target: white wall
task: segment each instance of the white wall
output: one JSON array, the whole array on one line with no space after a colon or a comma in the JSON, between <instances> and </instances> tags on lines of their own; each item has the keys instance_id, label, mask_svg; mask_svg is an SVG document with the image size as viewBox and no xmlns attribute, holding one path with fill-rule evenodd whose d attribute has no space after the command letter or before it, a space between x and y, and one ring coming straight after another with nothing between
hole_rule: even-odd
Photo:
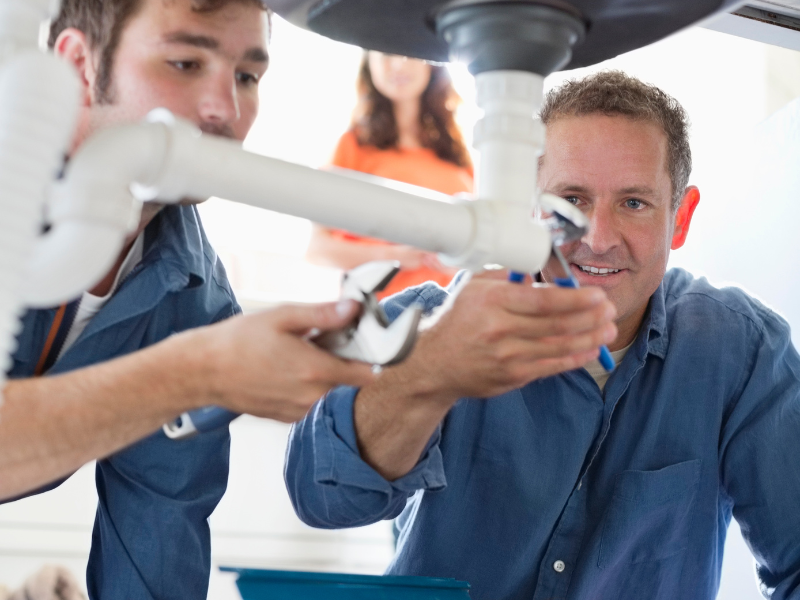
<instances>
[{"instance_id":1,"label":"white wall","mask_svg":"<svg viewBox=\"0 0 800 600\"><path fill-rule=\"evenodd\" d=\"M776 108L800 92L792 85L797 55L711 31L692 29L652 46L600 65L621 68L663 87L685 105L694 123L692 138L695 166L692 182L700 186L703 198L685 248L673 255L672 264L707 273L714 280L735 280L762 296L797 323L800 318L793 301L798 291L789 271L796 252L794 226L798 216L793 196L800 194L800 182L792 169L800 144L790 135L783 136L771 159L778 167L758 194L748 196L745 172L734 163L752 143L744 144L747 133ZM281 477L286 426L245 417L233 425L232 469L228 492L212 519L214 560L216 564L380 572L391 556L387 524L350 532L318 532L302 526L291 513ZM293 29L276 19L272 50L273 62L262 88L262 113L246 145L255 151L316 166L326 161L339 134L346 129L354 99L353 83L361 51ZM228 268L237 293L245 306L256 307L283 300L314 301L337 297L338 272L307 265L302 259L311 226L305 221L214 199L201 208L209 235ZM57 491L0 508L0 583L16 586L42 562L64 563L82 578L96 501L91 467L86 467ZM728 548L720 597L729 600L757 598L751 559L734 526ZM230 579L214 574L210 598L236 598ZM471 80L457 67L455 77L466 100L472 97ZM793 118L775 122L772 131L800 131L800 125ZM468 126L476 118L476 111L466 106L461 119ZM560 73L548 79L548 86L564 79Z\"/></svg>"}]
</instances>

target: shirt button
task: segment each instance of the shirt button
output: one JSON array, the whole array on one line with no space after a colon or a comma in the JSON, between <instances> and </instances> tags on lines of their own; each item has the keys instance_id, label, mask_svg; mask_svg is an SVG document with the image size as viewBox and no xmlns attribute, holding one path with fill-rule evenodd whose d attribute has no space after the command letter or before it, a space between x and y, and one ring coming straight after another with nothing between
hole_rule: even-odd
<instances>
[{"instance_id":1,"label":"shirt button","mask_svg":"<svg viewBox=\"0 0 800 600\"><path fill-rule=\"evenodd\" d=\"M560 573L564 571L565 569L565 564L562 560L558 560L553 563L553 568L556 572Z\"/></svg>"}]
</instances>

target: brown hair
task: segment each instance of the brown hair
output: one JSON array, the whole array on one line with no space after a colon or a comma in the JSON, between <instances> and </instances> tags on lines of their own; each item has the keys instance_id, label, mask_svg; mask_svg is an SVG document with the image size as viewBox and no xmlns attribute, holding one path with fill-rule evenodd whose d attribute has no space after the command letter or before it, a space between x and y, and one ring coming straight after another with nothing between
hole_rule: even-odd
<instances>
[{"instance_id":1,"label":"brown hair","mask_svg":"<svg viewBox=\"0 0 800 600\"><path fill-rule=\"evenodd\" d=\"M52 49L60 33L68 28L74 28L83 32L91 49L99 55L98 73L96 87L98 101L102 103L112 103L111 88L113 62L122 32L129 21L141 8L143 0L62 0L60 12L51 24L48 41L48 46ZM192 0L192 10L199 12L213 12L222 8L232 2L237 2L255 5L270 13L265 0Z\"/></svg>"},{"instance_id":2,"label":"brown hair","mask_svg":"<svg viewBox=\"0 0 800 600\"><path fill-rule=\"evenodd\" d=\"M689 118L682 106L672 97L653 85L647 84L620 71L604 71L579 79L570 80L546 94L540 116L545 126L562 117L601 114L610 116L622 115L632 119L652 122L660 126L666 134L668 147L667 167L672 183L672 206L674 211L678 208L688 183L692 165L691 152L689 142Z\"/></svg>"},{"instance_id":3,"label":"brown hair","mask_svg":"<svg viewBox=\"0 0 800 600\"><path fill-rule=\"evenodd\" d=\"M445 67L432 65L430 80L420 99L420 126L422 146L433 150L438 157L461 167L473 168L470 156L454 117L454 112L461 99L453 87L449 74ZM369 67L367 52L365 54L360 68L357 84L359 98L353 119L352 126L360 145L371 145L381 149L398 148L399 134L391 100L379 92L374 85Z\"/></svg>"}]
</instances>

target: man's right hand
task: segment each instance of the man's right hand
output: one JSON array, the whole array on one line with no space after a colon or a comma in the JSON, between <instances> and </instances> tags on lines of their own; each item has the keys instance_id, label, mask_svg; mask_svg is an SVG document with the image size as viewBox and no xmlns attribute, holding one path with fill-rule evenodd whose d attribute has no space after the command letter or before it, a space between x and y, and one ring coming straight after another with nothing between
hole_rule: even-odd
<instances>
[{"instance_id":1,"label":"man's right hand","mask_svg":"<svg viewBox=\"0 0 800 600\"><path fill-rule=\"evenodd\" d=\"M357 396L354 408L355 426L362 458L388 480L396 479L412 469L439 423L453 404L461 397L492 397L523 386L531 381L580 367L598 356L599 346L611 342L616 337L615 309L599 288L567 289L552 287L530 287L486 277L477 277L466 285L452 305L430 329L422 333L415 349L405 362L387 369L374 384L364 387Z\"/></svg>"},{"instance_id":2,"label":"man's right hand","mask_svg":"<svg viewBox=\"0 0 800 600\"><path fill-rule=\"evenodd\" d=\"M359 304L350 300L337 303L314 305L287 305L257 314L236 317L207 328L187 332L183 340L175 340L188 348L195 368L189 370L198 376L195 388L204 405L219 405L233 411L289 422L301 419L313 404L330 389L338 385L364 386L374 382L371 365L340 359L322 350L307 339L309 332L341 329L350 323L360 310Z\"/></svg>"},{"instance_id":3,"label":"man's right hand","mask_svg":"<svg viewBox=\"0 0 800 600\"><path fill-rule=\"evenodd\" d=\"M531 381L580 367L597 357L600 346L614 340L617 331L613 321L616 315L615 307L598 287L578 290L546 286L534 287L510 283L489 276L473 278L461 292L450 310L444 313L436 324L421 336L418 347L404 368L414 370L415 392L451 403L461 397L492 397L523 386Z\"/></svg>"}]
</instances>

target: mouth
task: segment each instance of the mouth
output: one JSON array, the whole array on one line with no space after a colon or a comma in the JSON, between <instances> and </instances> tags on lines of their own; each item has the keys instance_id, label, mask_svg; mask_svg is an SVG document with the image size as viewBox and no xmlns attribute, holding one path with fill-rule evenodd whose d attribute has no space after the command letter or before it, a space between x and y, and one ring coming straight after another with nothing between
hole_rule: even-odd
<instances>
[{"instance_id":1,"label":"mouth","mask_svg":"<svg viewBox=\"0 0 800 600\"><path fill-rule=\"evenodd\" d=\"M610 268L606 267L599 267L584 265L574 265L583 273L596 276L606 276L615 274L619 273L621 269Z\"/></svg>"},{"instance_id":2,"label":"mouth","mask_svg":"<svg viewBox=\"0 0 800 600\"><path fill-rule=\"evenodd\" d=\"M581 285L610 285L623 276L627 269L614 268L606 266L584 265L574 263L570 263L571 270Z\"/></svg>"}]
</instances>

